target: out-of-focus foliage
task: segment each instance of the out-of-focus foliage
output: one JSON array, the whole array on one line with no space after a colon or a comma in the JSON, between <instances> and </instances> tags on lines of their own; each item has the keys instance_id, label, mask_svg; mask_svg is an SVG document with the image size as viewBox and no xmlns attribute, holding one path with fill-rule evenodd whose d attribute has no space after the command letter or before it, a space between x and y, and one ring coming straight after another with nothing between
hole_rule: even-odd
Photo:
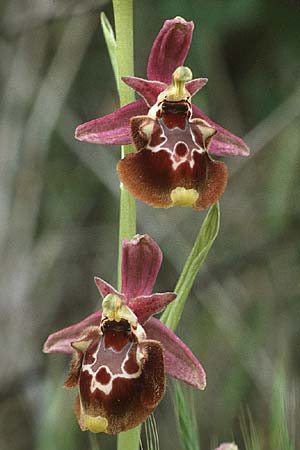
<instances>
[{"instance_id":1,"label":"out-of-focus foliage","mask_svg":"<svg viewBox=\"0 0 300 450\"><path fill-rule=\"evenodd\" d=\"M154 38L165 19L179 15L195 22L194 38L187 62L195 76L208 76L209 82L194 101L215 120L234 132L245 137L253 152L250 158L229 160L231 175L228 188L221 201L221 231L196 281L179 326L179 334L189 344L206 368L208 380L206 392L192 391L202 449L214 448L218 442L235 440L243 450L241 417L248 410L262 450L280 450L274 443L278 439L292 448L299 448L299 433L294 426L299 415L300 273L300 175L300 42L299 38L300 6L298 0L244 0L208 1L140 0L135 2L135 32L136 76L145 76L147 58ZM67 373L68 357L41 354L42 343L49 333L83 317L99 306L99 298L92 279L97 273L115 285L117 276L118 184L115 167L119 153L117 148L102 148L74 141L73 134L76 125L114 110L118 106L113 74L99 24L99 13L103 10L112 20L112 5L106 0L3 0L0 5L1 96L0 121L0 219L1 288L0 448L7 450L77 450L101 447L107 450L115 448L115 440L104 436L92 440L78 429L72 412L73 394L62 389L63 377ZM166 253L157 289L170 290L174 287L204 215L188 209L156 210L138 203L138 231L152 235ZM155 414L162 449L171 442L173 450L180 450L170 389ZM285 383L278 385L279 367L285 367ZM282 414L282 397L286 408Z\"/></svg>"}]
</instances>

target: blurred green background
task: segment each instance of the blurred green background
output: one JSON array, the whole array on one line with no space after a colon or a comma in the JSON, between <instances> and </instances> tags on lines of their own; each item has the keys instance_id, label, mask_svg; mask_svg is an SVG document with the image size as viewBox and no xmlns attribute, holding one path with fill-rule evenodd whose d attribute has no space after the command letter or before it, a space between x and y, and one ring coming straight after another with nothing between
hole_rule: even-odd
<instances>
[{"instance_id":1,"label":"blurred green background","mask_svg":"<svg viewBox=\"0 0 300 450\"><path fill-rule=\"evenodd\" d=\"M299 448L299 425L300 345L300 200L300 38L300 4L298 0L214 0L208 1L135 0L135 74L144 78L151 45L164 20L178 15L195 22L194 38L187 62L195 76L208 77L209 83L194 100L211 118L245 139L252 151L252 157L226 159L231 173L228 188L221 200L221 227L219 236L196 282L177 332L200 359L207 371L208 385L203 393L187 388L184 392L194 403L202 450L212 449L217 442L234 439L244 449L241 419L250 415L265 450L284 450L275 438L281 418L277 406L284 400L289 431L295 449ZM2 0L0 6L1 95L0 122L0 242L1 265L0 356L0 450L71 450L92 449L94 444L87 433L80 432L72 412L73 394L62 389L70 359L62 355L44 355L41 351L43 342L49 333L79 320L99 307L99 297L92 277L97 274L116 286L119 192L115 167L119 154L118 148L104 148L74 141L73 134L78 124L113 111L119 105L112 71L99 24L99 13L103 10L112 21L112 2L101 0ZM154 210L138 202L138 232L151 234L164 250L164 262L156 287L157 291L172 290L205 215L189 209ZM169 381L167 394L155 414L162 448L181 449L172 404L174 395ZM115 449L115 439L99 435L98 440L101 449Z\"/></svg>"}]
</instances>

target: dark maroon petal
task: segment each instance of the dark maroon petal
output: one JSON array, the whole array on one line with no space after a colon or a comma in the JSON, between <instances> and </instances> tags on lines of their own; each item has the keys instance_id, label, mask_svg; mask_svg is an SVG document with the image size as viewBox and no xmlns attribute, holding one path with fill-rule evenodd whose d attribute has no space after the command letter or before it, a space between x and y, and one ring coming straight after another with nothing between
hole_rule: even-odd
<instances>
[{"instance_id":1,"label":"dark maroon petal","mask_svg":"<svg viewBox=\"0 0 300 450\"><path fill-rule=\"evenodd\" d=\"M149 80L160 81L169 84L171 83L172 75L175 69L183 64L187 55L191 42L194 25L193 22L186 22L183 18L177 17L171 20L166 20L162 28L158 34L153 44L148 62L147 74Z\"/></svg>"},{"instance_id":2,"label":"dark maroon petal","mask_svg":"<svg viewBox=\"0 0 300 450\"><path fill-rule=\"evenodd\" d=\"M194 95L200 90L207 84L208 80L207 78L198 78L190 81L185 84L186 89L188 90L192 97Z\"/></svg>"},{"instance_id":3,"label":"dark maroon petal","mask_svg":"<svg viewBox=\"0 0 300 450\"><path fill-rule=\"evenodd\" d=\"M143 114L147 114L148 108L144 100L140 100L131 103L119 109L112 113L100 118L88 122L78 126L75 132L75 138L81 141L85 141L96 144L109 145L122 145L129 144L131 140L130 121L131 117Z\"/></svg>"},{"instance_id":4,"label":"dark maroon petal","mask_svg":"<svg viewBox=\"0 0 300 450\"><path fill-rule=\"evenodd\" d=\"M129 86L137 92L143 97L149 107L156 103L158 95L167 88L167 84L157 81L151 81L140 78L134 77L122 77L122 80Z\"/></svg>"},{"instance_id":5,"label":"dark maroon petal","mask_svg":"<svg viewBox=\"0 0 300 450\"><path fill-rule=\"evenodd\" d=\"M220 156L248 156L250 152L249 148L244 141L240 138L231 133L214 122L205 114L198 108L193 105L193 117L199 117L205 120L210 125L216 129L217 133L212 139L208 150L209 154L214 154Z\"/></svg>"},{"instance_id":6,"label":"dark maroon petal","mask_svg":"<svg viewBox=\"0 0 300 450\"><path fill-rule=\"evenodd\" d=\"M94 277L94 280L97 287L102 298L104 298L109 294L114 294L118 296L122 299L123 299L123 295L120 293L115 289L108 283L102 279L98 277Z\"/></svg>"},{"instance_id":7,"label":"dark maroon petal","mask_svg":"<svg viewBox=\"0 0 300 450\"><path fill-rule=\"evenodd\" d=\"M171 198L171 192L178 187L182 187L186 189L194 189L199 195L198 200L192 205L195 209L199 210L208 208L211 204L215 203L225 190L227 182L227 169L224 163L211 160L206 152L194 154L194 165L191 167L188 160L182 163L174 170L170 155L165 151L153 152L145 148L137 153L128 155L118 163L118 171L120 180L124 183L125 187L138 199L154 207L158 207L167 208L173 206L173 202Z\"/></svg>"},{"instance_id":8,"label":"dark maroon petal","mask_svg":"<svg viewBox=\"0 0 300 450\"><path fill-rule=\"evenodd\" d=\"M140 296L129 300L128 303L129 308L134 312L137 317L140 324L144 324L152 315L160 312L171 302L176 298L176 293L167 292L163 293L154 294L147 296Z\"/></svg>"},{"instance_id":9,"label":"dark maroon petal","mask_svg":"<svg viewBox=\"0 0 300 450\"><path fill-rule=\"evenodd\" d=\"M77 417L82 430L90 430L94 432L104 431L109 434L114 434L125 431L134 427L145 421L160 401L165 391L165 378L163 350L159 342L151 340L144 341L130 345L124 355L119 355L108 348L96 357L97 362L93 363L95 347L91 348L91 355L85 355L80 378L80 390L81 408L76 407ZM136 360L136 367L132 367L130 371L124 373L125 368L122 364L126 358L132 358ZM92 356L92 361L89 370L85 370L85 363ZM92 389L92 383L96 384L99 383L96 389ZM102 345L96 347L101 352ZM103 421L107 425L103 430ZM100 422L100 429L96 429ZM114 359L119 359L118 364Z\"/></svg>"},{"instance_id":10,"label":"dark maroon petal","mask_svg":"<svg viewBox=\"0 0 300 450\"><path fill-rule=\"evenodd\" d=\"M47 339L45 343L43 348L43 352L48 353L73 353L74 350L71 345L72 342L78 340L82 333L84 329L90 326L95 325L99 325L101 317L102 311L100 310L87 317L83 320L76 324L60 330L50 335Z\"/></svg>"},{"instance_id":11,"label":"dark maroon petal","mask_svg":"<svg viewBox=\"0 0 300 450\"><path fill-rule=\"evenodd\" d=\"M138 235L131 240L124 240L122 246L122 293L129 299L144 295L148 295L152 292L162 260L162 253L159 247L151 237L147 235Z\"/></svg>"},{"instance_id":12,"label":"dark maroon petal","mask_svg":"<svg viewBox=\"0 0 300 450\"><path fill-rule=\"evenodd\" d=\"M167 374L200 389L204 389L206 385L206 377L204 369L198 360L187 346L170 330L161 322L155 318L151 318L144 326L148 338L157 340L162 344L164 351L165 370Z\"/></svg>"}]
</instances>

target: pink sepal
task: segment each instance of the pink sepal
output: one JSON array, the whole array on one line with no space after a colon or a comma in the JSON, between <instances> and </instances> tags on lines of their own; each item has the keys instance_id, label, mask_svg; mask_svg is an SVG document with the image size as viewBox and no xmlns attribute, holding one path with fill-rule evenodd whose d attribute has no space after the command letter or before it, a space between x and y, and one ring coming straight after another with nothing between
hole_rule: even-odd
<instances>
[{"instance_id":1,"label":"pink sepal","mask_svg":"<svg viewBox=\"0 0 300 450\"><path fill-rule=\"evenodd\" d=\"M122 287L121 292L129 299L141 296L150 295L153 289L162 260L162 253L159 247L151 237L147 235L136 235L132 240L124 240L122 244Z\"/></svg>"},{"instance_id":2,"label":"pink sepal","mask_svg":"<svg viewBox=\"0 0 300 450\"><path fill-rule=\"evenodd\" d=\"M64 353L71 354L74 350L71 345L72 342L77 340L80 336L82 332L86 327L94 325L99 325L101 317L102 312L103 311L99 310L76 324L60 330L50 335L47 339L45 343L43 348L43 352L48 353Z\"/></svg>"},{"instance_id":3,"label":"pink sepal","mask_svg":"<svg viewBox=\"0 0 300 450\"><path fill-rule=\"evenodd\" d=\"M148 338L158 340L162 345L165 351L164 353L165 361L165 369L167 374L202 390L206 387L206 374L201 364L186 345L170 330L161 322L155 318L151 318L144 326Z\"/></svg>"},{"instance_id":4,"label":"pink sepal","mask_svg":"<svg viewBox=\"0 0 300 450\"><path fill-rule=\"evenodd\" d=\"M109 294L113 294L117 295L122 299L125 297L115 289L108 283L104 280L99 277L94 277L94 280L97 287L102 298L104 298Z\"/></svg>"},{"instance_id":5,"label":"pink sepal","mask_svg":"<svg viewBox=\"0 0 300 450\"><path fill-rule=\"evenodd\" d=\"M139 322L143 325L152 315L160 312L171 302L176 299L176 293L167 292L165 293L158 293L147 296L141 296L133 298L128 301L128 305L134 312L138 318Z\"/></svg>"},{"instance_id":6,"label":"pink sepal","mask_svg":"<svg viewBox=\"0 0 300 450\"><path fill-rule=\"evenodd\" d=\"M90 143L106 145L123 145L131 143L130 119L134 116L147 114L148 108L143 100L138 100L118 109L114 112L105 116L85 123L78 126L75 131L75 138L81 141L86 141Z\"/></svg>"},{"instance_id":7,"label":"pink sepal","mask_svg":"<svg viewBox=\"0 0 300 450\"><path fill-rule=\"evenodd\" d=\"M147 71L148 79L159 81L170 84L174 70L179 66L183 65L189 49L190 47L194 26L193 22L188 22L180 17L175 17L174 19L166 20L162 28L158 34L153 44L149 58Z\"/></svg>"},{"instance_id":8,"label":"pink sepal","mask_svg":"<svg viewBox=\"0 0 300 450\"><path fill-rule=\"evenodd\" d=\"M122 79L126 84L137 92L142 96L149 107L153 106L156 103L158 95L167 88L167 84L157 81L152 81L136 77L131 77L122 77Z\"/></svg>"},{"instance_id":9,"label":"pink sepal","mask_svg":"<svg viewBox=\"0 0 300 450\"><path fill-rule=\"evenodd\" d=\"M185 84L186 89L188 90L192 97L194 95L200 90L207 84L208 80L207 78L197 78L190 81Z\"/></svg>"}]
</instances>

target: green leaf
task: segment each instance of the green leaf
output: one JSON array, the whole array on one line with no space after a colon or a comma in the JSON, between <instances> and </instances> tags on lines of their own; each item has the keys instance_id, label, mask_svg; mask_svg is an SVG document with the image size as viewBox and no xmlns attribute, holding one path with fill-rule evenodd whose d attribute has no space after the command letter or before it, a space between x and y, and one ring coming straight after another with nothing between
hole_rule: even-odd
<instances>
[{"instance_id":1,"label":"green leaf","mask_svg":"<svg viewBox=\"0 0 300 450\"><path fill-rule=\"evenodd\" d=\"M271 433L271 447L273 448L277 447L286 450L293 450L292 439L290 435L288 423L287 410L287 382L285 370L283 365L279 365L279 366L275 373L273 390L271 400L271 421L270 425Z\"/></svg>"},{"instance_id":2,"label":"green leaf","mask_svg":"<svg viewBox=\"0 0 300 450\"><path fill-rule=\"evenodd\" d=\"M188 401L181 385L178 381L174 381L175 404L174 407L176 415L180 437L182 446L184 450L200 450L199 439L198 434L196 417L194 409L193 401Z\"/></svg>"},{"instance_id":3,"label":"green leaf","mask_svg":"<svg viewBox=\"0 0 300 450\"><path fill-rule=\"evenodd\" d=\"M249 409L247 409L247 412L242 411L240 418L241 429L244 442L245 446L245 450L263 450L261 435L258 430L254 423L251 413Z\"/></svg>"},{"instance_id":4,"label":"green leaf","mask_svg":"<svg viewBox=\"0 0 300 450\"><path fill-rule=\"evenodd\" d=\"M118 450L135 450L139 449L140 441L140 437L141 425L137 427L130 430L126 432L122 432L118 434Z\"/></svg>"},{"instance_id":5,"label":"green leaf","mask_svg":"<svg viewBox=\"0 0 300 450\"><path fill-rule=\"evenodd\" d=\"M100 15L100 21L105 40L107 47L114 74L115 79L118 91L119 91L119 86L120 80L117 59L117 48L115 36L113 29L107 17L103 11Z\"/></svg>"},{"instance_id":6,"label":"green leaf","mask_svg":"<svg viewBox=\"0 0 300 450\"><path fill-rule=\"evenodd\" d=\"M190 254L185 264L175 289L177 296L176 300L167 307L161 318L162 322L174 331L178 324L184 308L185 303L192 287L197 274L203 263L210 249L218 234L220 221L220 214L219 203L217 202L210 208L200 230Z\"/></svg>"},{"instance_id":7,"label":"green leaf","mask_svg":"<svg viewBox=\"0 0 300 450\"><path fill-rule=\"evenodd\" d=\"M146 445L145 450L158 450L160 449L159 444L159 440L157 428L155 419L154 414L151 414L147 419L145 423L144 424L144 429L146 441ZM144 450L144 448L141 440L141 450Z\"/></svg>"}]
</instances>

